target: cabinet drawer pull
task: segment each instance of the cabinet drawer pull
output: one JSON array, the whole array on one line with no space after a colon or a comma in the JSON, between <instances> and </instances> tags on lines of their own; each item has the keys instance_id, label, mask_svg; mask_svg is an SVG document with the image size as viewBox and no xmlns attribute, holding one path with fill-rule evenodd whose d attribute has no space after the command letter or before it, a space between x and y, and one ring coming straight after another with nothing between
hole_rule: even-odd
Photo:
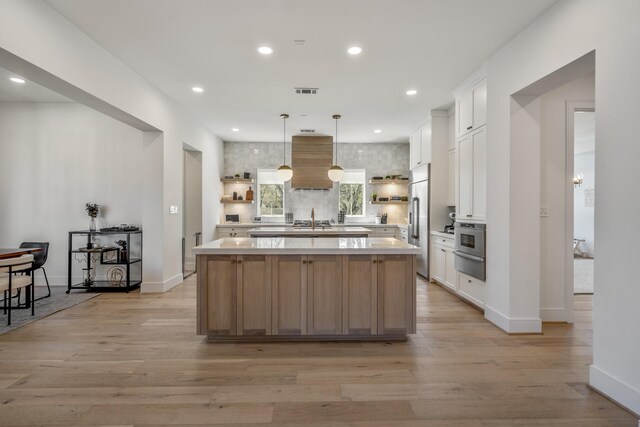
<instances>
[{"instance_id":1,"label":"cabinet drawer pull","mask_svg":"<svg viewBox=\"0 0 640 427\"><path fill-rule=\"evenodd\" d=\"M236 260L231 260L231 263L234 264L236 263Z\"/></svg>"},{"instance_id":2,"label":"cabinet drawer pull","mask_svg":"<svg viewBox=\"0 0 640 427\"><path fill-rule=\"evenodd\" d=\"M238 260L237 263L240 264L242 263L242 260Z\"/></svg>"},{"instance_id":3,"label":"cabinet drawer pull","mask_svg":"<svg viewBox=\"0 0 640 427\"><path fill-rule=\"evenodd\" d=\"M473 126L469 126L465 129L470 130L474 127Z\"/></svg>"},{"instance_id":4,"label":"cabinet drawer pull","mask_svg":"<svg viewBox=\"0 0 640 427\"><path fill-rule=\"evenodd\" d=\"M439 249L443 252L445 252L445 250L443 249Z\"/></svg>"},{"instance_id":5,"label":"cabinet drawer pull","mask_svg":"<svg viewBox=\"0 0 640 427\"><path fill-rule=\"evenodd\" d=\"M312 264L313 262L314 261L310 260L309 259L308 264Z\"/></svg>"},{"instance_id":6,"label":"cabinet drawer pull","mask_svg":"<svg viewBox=\"0 0 640 427\"><path fill-rule=\"evenodd\" d=\"M302 264L306 264L307 262L308 261L304 260L303 259Z\"/></svg>"},{"instance_id":7,"label":"cabinet drawer pull","mask_svg":"<svg viewBox=\"0 0 640 427\"><path fill-rule=\"evenodd\" d=\"M378 263L381 264L384 262L381 260L379 260Z\"/></svg>"}]
</instances>

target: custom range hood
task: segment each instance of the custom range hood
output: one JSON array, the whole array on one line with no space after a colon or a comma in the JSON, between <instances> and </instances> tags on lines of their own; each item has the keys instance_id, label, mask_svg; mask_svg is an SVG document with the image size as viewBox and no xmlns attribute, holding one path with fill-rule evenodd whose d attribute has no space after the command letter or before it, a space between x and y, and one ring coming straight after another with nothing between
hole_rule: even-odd
<instances>
[{"instance_id":1,"label":"custom range hood","mask_svg":"<svg viewBox=\"0 0 640 427\"><path fill-rule=\"evenodd\" d=\"M333 183L328 176L328 171L333 163L333 137L329 136L292 136L292 160L293 176L291 180L291 189L318 190L328 190L333 188Z\"/></svg>"}]
</instances>

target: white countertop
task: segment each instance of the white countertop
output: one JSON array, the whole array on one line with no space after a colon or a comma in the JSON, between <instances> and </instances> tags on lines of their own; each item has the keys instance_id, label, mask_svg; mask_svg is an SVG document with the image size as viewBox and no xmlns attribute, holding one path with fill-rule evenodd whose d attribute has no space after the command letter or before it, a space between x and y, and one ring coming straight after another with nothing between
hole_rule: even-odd
<instances>
[{"instance_id":1,"label":"white countertop","mask_svg":"<svg viewBox=\"0 0 640 427\"><path fill-rule=\"evenodd\" d=\"M454 234L452 234L436 231L431 231L431 235L432 235L445 238L454 239Z\"/></svg>"},{"instance_id":2,"label":"white countertop","mask_svg":"<svg viewBox=\"0 0 640 427\"><path fill-rule=\"evenodd\" d=\"M222 238L193 248L193 253L197 255L213 255L217 254L228 255L251 255L261 254L268 255L278 255L295 254L299 255L310 254L337 254L341 255L360 254L399 254L414 255L420 253L420 248L393 238L352 238L348 237L340 238L325 237L321 238L289 238L285 237L255 238L240 237L238 238Z\"/></svg>"},{"instance_id":3,"label":"white countertop","mask_svg":"<svg viewBox=\"0 0 640 427\"><path fill-rule=\"evenodd\" d=\"M341 226L337 227L328 228L316 227L313 229L310 227L304 228L282 227L266 227L250 228L247 232L255 236L279 234L280 235L306 235L310 234L317 235L367 235L372 233L372 230L362 227L348 227Z\"/></svg>"}]
</instances>

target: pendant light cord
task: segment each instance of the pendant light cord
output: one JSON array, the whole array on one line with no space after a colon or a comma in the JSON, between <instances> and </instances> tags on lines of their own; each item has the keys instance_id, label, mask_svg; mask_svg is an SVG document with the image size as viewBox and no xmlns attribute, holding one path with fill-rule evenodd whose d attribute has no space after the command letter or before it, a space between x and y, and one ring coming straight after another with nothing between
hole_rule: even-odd
<instances>
[{"instance_id":1,"label":"pendant light cord","mask_svg":"<svg viewBox=\"0 0 640 427\"><path fill-rule=\"evenodd\" d=\"M286 117L283 117L283 165L286 165Z\"/></svg>"},{"instance_id":2,"label":"pendant light cord","mask_svg":"<svg viewBox=\"0 0 640 427\"><path fill-rule=\"evenodd\" d=\"M336 160L335 164L338 165L338 118L335 118L336 136Z\"/></svg>"}]
</instances>

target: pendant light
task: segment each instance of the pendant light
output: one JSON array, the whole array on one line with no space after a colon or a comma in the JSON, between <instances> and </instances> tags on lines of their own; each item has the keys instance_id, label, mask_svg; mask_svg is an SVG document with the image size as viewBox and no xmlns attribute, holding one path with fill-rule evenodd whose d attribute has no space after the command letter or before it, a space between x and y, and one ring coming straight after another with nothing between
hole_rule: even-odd
<instances>
[{"instance_id":1,"label":"pendant light","mask_svg":"<svg viewBox=\"0 0 640 427\"><path fill-rule=\"evenodd\" d=\"M328 171L328 176L330 180L334 182L338 182L342 179L344 175L344 171L338 164L338 120L342 117L338 114L331 116L335 119L336 127L336 132L335 143L336 147L335 160L335 164L330 167Z\"/></svg>"},{"instance_id":2,"label":"pendant light","mask_svg":"<svg viewBox=\"0 0 640 427\"><path fill-rule=\"evenodd\" d=\"M286 164L286 120L290 116L284 113L279 116L283 119L283 163L277 170L277 176L284 181L289 181L293 175L293 171L291 167Z\"/></svg>"}]
</instances>

